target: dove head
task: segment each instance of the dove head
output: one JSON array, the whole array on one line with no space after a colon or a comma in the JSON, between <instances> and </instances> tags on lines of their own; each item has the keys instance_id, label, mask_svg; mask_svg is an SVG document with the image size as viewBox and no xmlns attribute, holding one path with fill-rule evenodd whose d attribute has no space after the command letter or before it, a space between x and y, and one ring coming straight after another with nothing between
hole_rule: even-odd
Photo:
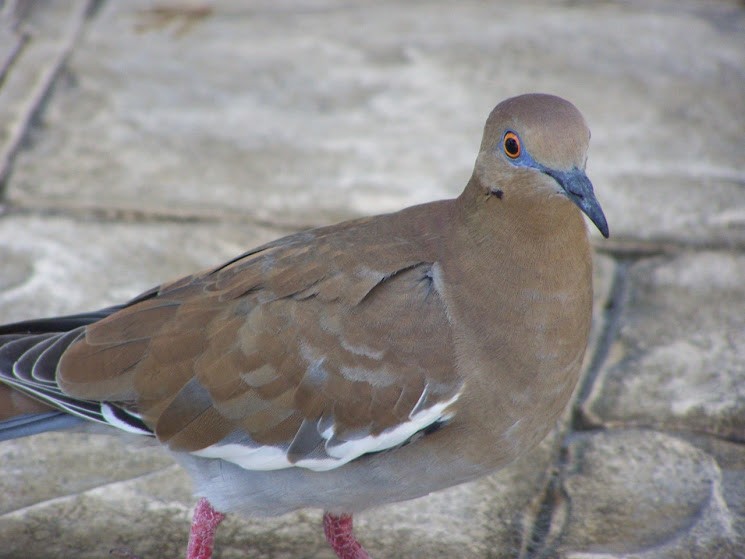
<instances>
[{"instance_id":1,"label":"dove head","mask_svg":"<svg viewBox=\"0 0 745 559\"><path fill-rule=\"evenodd\" d=\"M556 194L566 197L585 213L606 238L609 234L607 222L600 205L595 196L592 185L585 173L586 155L590 137L590 132L582 115L575 106L560 97L544 94L525 94L505 100L495 107L488 118L474 172L476 182L498 198L507 200L513 196L522 198Z\"/></svg>"}]
</instances>

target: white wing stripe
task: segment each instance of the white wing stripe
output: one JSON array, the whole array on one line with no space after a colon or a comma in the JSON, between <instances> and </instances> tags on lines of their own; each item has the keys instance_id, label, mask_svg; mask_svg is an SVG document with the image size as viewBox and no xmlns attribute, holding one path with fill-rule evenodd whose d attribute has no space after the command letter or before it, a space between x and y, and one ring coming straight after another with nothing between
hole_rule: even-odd
<instances>
[{"instance_id":1,"label":"white wing stripe","mask_svg":"<svg viewBox=\"0 0 745 559\"><path fill-rule=\"evenodd\" d=\"M449 419L453 415L445 411L460 397L460 391L447 401L437 403L428 408L415 411L428 390L424 389L421 399L414 408L409 420L376 436L371 435L363 438L334 445L329 445L329 441L333 438L334 429L326 428L320 434L326 441L326 451L330 458L314 458L302 459L294 463L287 459L286 451L280 448L271 446L253 447L235 443L211 446L191 453L196 456L207 458L216 458L226 460L248 470L272 470L293 467L301 467L316 471L325 471L339 467L364 454L388 449L402 444L416 433L439 421Z\"/></svg>"}]
</instances>

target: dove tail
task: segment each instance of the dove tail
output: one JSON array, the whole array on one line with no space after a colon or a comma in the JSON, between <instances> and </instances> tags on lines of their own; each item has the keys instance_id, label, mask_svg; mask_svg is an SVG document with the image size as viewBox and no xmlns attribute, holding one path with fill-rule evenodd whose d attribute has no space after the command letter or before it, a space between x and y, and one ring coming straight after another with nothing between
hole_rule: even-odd
<instances>
[{"instance_id":1,"label":"dove tail","mask_svg":"<svg viewBox=\"0 0 745 559\"><path fill-rule=\"evenodd\" d=\"M57 364L65 350L85 333L86 326L102 319L122 307L111 307L100 311L53 318L33 320L0 326L0 441L34 434L46 431L72 427L86 420L110 425L126 431L148 435L153 434L137 416L113 403L83 400L70 397L61 390L56 379Z\"/></svg>"},{"instance_id":2,"label":"dove tail","mask_svg":"<svg viewBox=\"0 0 745 559\"><path fill-rule=\"evenodd\" d=\"M48 412L24 414L0 421L0 442L12 439L24 437L45 432L72 428L79 425L85 421L81 418L61 411L52 411Z\"/></svg>"}]
</instances>

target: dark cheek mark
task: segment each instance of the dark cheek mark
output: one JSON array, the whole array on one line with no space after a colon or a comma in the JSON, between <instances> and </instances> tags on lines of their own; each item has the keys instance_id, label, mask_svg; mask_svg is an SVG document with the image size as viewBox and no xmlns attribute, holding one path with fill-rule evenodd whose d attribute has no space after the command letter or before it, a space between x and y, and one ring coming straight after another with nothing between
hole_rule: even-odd
<instances>
[{"instance_id":1,"label":"dark cheek mark","mask_svg":"<svg viewBox=\"0 0 745 559\"><path fill-rule=\"evenodd\" d=\"M500 188L491 187L489 190L488 194L491 196L495 196L497 198L501 200L503 197L503 192Z\"/></svg>"}]
</instances>

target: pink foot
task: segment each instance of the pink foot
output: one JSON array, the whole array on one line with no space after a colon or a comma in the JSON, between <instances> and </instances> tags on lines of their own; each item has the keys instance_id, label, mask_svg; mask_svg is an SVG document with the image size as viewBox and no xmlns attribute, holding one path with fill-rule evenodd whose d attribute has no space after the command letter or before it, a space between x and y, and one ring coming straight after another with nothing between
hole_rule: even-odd
<instances>
[{"instance_id":1,"label":"pink foot","mask_svg":"<svg viewBox=\"0 0 745 559\"><path fill-rule=\"evenodd\" d=\"M337 516L327 512L323 517L324 533L329 544L337 555L339 559L371 559L369 555L362 547L353 535L353 522L352 515L344 514Z\"/></svg>"},{"instance_id":2,"label":"pink foot","mask_svg":"<svg viewBox=\"0 0 745 559\"><path fill-rule=\"evenodd\" d=\"M225 517L225 514L216 511L207 500L206 498L201 498L197 504L193 516L187 552L187 559L211 559L212 555L215 533L216 529Z\"/></svg>"}]
</instances>

